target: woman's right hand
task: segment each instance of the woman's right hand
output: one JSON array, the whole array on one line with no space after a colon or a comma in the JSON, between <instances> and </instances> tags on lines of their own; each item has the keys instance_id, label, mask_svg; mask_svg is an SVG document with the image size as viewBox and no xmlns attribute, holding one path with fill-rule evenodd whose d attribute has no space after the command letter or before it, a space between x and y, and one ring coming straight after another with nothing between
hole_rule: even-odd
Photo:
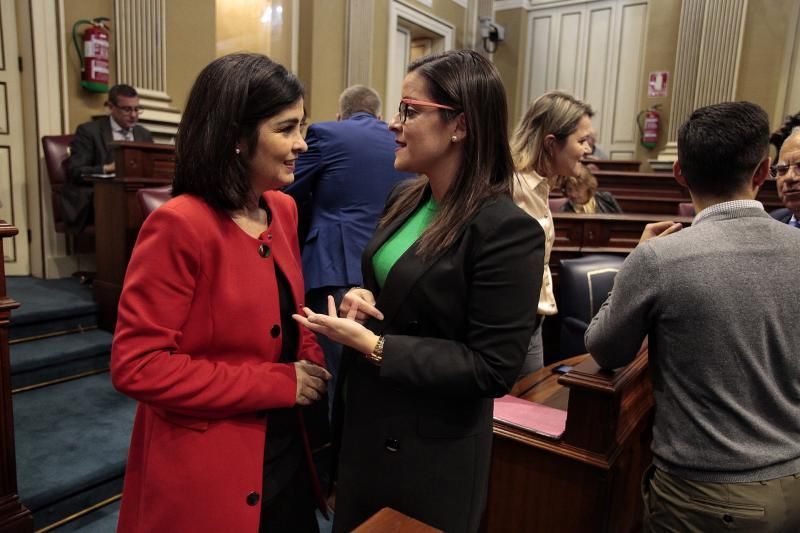
<instances>
[{"instance_id":1,"label":"woman's right hand","mask_svg":"<svg viewBox=\"0 0 800 533\"><path fill-rule=\"evenodd\" d=\"M363 325L369 316L371 316L379 320L384 320L384 315L375 306L376 301L374 295L370 290L358 287L349 290L344 296L339 307L339 316L343 318L348 318L349 311L355 304L357 307L357 312L353 320Z\"/></svg>"},{"instance_id":2,"label":"woman's right hand","mask_svg":"<svg viewBox=\"0 0 800 533\"><path fill-rule=\"evenodd\" d=\"M311 404L321 399L326 390L326 382L331 379L331 375L325 368L303 360L294 363L296 374L296 404L306 406Z\"/></svg>"}]
</instances>

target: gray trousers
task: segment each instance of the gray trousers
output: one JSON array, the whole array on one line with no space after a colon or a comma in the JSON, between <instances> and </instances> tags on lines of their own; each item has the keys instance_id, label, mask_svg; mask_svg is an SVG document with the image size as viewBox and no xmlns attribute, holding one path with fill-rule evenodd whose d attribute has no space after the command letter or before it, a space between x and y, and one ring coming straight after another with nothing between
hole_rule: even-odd
<instances>
[{"instance_id":1,"label":"gray trousers","mask_svg":"<svg viewBox=\"0 0 800 533\"><path fill-rule=\"evenodd\" d=\"M652 465L645 473L642 483L642 492L644 504L644 515L643 532L674 532L703 533L732 530L750 532L790 533L800 531L800 473L765 481L737 483L718 483L687 480L667 473Z\"/></svg>"},{"instance_id":2,"label":"gray trousers","mask_svg":"<svg viewBox=\"0 0 800 533\"><path fill-rule=\"evenodd\" d=\"M530 340L526 356L520 372L519 379L543 367L543 351L542 324L545 317L542 315L537 315L538 318L536 327Z\"/></svg>"}]
</instances>

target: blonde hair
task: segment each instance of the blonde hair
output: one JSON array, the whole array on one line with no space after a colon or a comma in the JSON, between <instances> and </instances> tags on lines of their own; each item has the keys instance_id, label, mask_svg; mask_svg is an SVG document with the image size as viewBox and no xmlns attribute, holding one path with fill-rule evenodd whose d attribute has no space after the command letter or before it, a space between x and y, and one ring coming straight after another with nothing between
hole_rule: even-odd
<instances>
[{"instance_id":1,"label":"blonde hair","mask_svg":"<svg viewBox=\"0 0 800 533\"><path fill-rule=\"evenodd\" d=\"M554 174L552 156L545 147L544 140L550 134L554 135L558 142L562 142L577 129L578 124L584 116L592 117L595 113L589 105L564 92L552 91L539 96L530 106L514 131L511 142L511 150L516 170L520 172L535 172L545 177L550 177Z\"/></svg>"},{"instance_id":2,"label":"blonde hair","mask_svg":"<svg viewBox=\"0 0 800 533\"><path fill-rule=\"evenodd\" d=\"M582 186L586 186L592 197L597 190L599 185L597 179L586 165L582 165L581 173L577 176L567 176L561 178L560 186L563 193L566 195L566 188L568 184L579 187Z\"/></svg>"}]
</instances>

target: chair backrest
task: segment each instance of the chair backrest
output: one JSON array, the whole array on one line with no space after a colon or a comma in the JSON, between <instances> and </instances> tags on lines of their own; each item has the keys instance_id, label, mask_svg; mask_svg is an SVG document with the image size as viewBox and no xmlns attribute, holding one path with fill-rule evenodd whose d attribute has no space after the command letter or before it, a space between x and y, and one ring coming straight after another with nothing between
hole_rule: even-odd
<instances>
[{"instance_id":1,"label":"chair backrest","mask_svg":"<svg viewBox=\"0 0 800 533\"><path fill-rule=\"evenodd\" d=\"M605 301L613 286L614 279L624 260L623 256L600 254L593 254L578 258L561 260L559 274L559 313L562 319L559 355L565 357L585 353L586 349L583 338L589 323Z\"/></svg>"},{"instance_id":2,"label":"chair backrest","mask_svg":"<svg viewBox=\"0 0 800 533\"><path fill-rule=\"evenodd\" d=\"M693 203L689 202L682 202L678 204L678 216L687 216L694 217L696 213L695 214L695 209Z\"/></svg>"},{"instance_id":3,"label":"chair backrest","mask_svg":"<svg viewBox=\"0 0 800 533\"><path fill-rule=\"evenodd\" d=\"M51 187L51 202L55 227L57 232L65 232L61 204L61 196L63 187L67 180L67 160L69 156L69 146L74 138L74 134L67 134L65 135L43 136L42 143L47 170Z\"/></svg>"},{"instance_id":4,"label":"chair backrest","mask_svg":"<svg viewBox=\"0 0 800 533\"><path fill-rule=\"evenodd\" d=\"M137 190L137 197L144 219L151 213L171 198L172 184L160 187L144 188Z\"/></svg>"},{"instance_id":5,"label":"chair backrest","mask_svg":"<svg viewBox=\"0 0 800 533\"><path fill-rule=\"evenodd\" d=\"M568 198L564 197L562 198L549 198L548 200L549 208L551 212L559 212L562 206L567 202Z\"/></svg>"}]
</instances>

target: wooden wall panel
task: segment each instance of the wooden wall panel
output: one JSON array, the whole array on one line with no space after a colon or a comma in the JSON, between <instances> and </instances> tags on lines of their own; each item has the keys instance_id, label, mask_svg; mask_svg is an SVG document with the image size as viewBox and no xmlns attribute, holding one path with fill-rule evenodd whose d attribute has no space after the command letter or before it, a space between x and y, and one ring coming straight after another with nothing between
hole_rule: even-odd
<instances>
[{"instance_id":1,"label":"wooden wall panel","mask_svg":"<svg viewBox=\"0 0 800 533\"><path fill-rule=\"evenodd\" d=\"M621 144L634 144L637 136L636 117L638 111L632 104L638 101L641 86L642 74L642 56L641 51L644 47L647 9L647 5L643 3L625 6L621 8L619 52L618 69L616 79L612 143L611 151L615 151L616 145Z\"/></svg>"},{"instance_id":2,"label":"wooden wall panel","mask_svg":"<svg viewBox=\"0 0 800 533\"><path fill-rule=\"evenodd\" d=\"M588 22L588 47L583 88L581 92L586 100L595 108L596 114L593 120L593 125L598 134L603 131L605 122L603 108L607 98L608 73L611 69L609 64L612 22L613 11L609 6L590 10Z\"/></svg>"}]
</instances>

